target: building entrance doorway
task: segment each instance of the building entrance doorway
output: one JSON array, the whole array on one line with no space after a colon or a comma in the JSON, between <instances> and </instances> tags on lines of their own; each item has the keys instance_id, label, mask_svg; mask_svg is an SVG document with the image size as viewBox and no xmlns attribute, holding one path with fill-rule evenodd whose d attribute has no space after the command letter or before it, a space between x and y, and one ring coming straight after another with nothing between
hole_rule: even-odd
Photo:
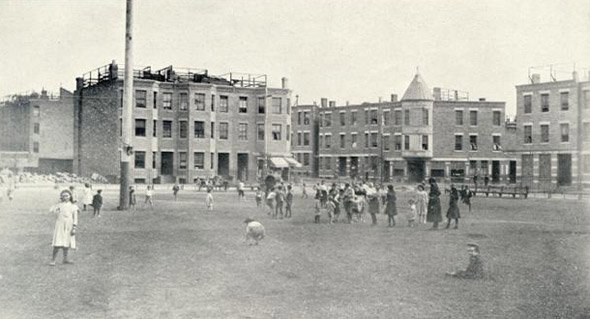
<instances>
[{"instance_id":1,"label":"building entrance doorway","mask_svg":"<svg viewBox=\"0 0 590 319\"><path fill-rule=\"evenodd\" d=\"M358 169L359 171L358 164L358 157L351 157L350 160L350 177L352 178L356 178L358 175Z\"/></svg>"},{"instance_id":2,"label":"building entrance doorway","mask_svg":"<svg viewBox=\"0 0 590 319\"><path fill-rule=\"evenodd\" d=\"M241 153L237 154L237 176L238 180L245 181L249 180L248 179L248 166L249 162L248 155L247 153Z\"/></svg>"},{"instance_id":3,"label":"building entrance doorway","mask_svg":"<svg viewBox=\"0 0 590 319\"><path fill-rule=\"evenodd\" d=\"M339 157L338 160L338 175L341 176L346 176L346 157Z\"/></svg>"},{"instance_id":4,"label":"building entrance doorway","mask_svg":"<svg viewBox=\"0 0 590 319\"><path fill-rule=\"evenodd\" d=\"M423 160L408 160L407 162L408 176L408 180L409 182L414 183L423 182L425 178L425 161Z\"/></svg>"},{"instance_id":5,"label":"building entrance doorway","mask_svg":"<svg viewBox=\"0 0 590 319\"><path fill-rule=\"evenodd\" d=\"M516 166L517 162L515 161L510 161L509 164L509 183L516 183Z\"/></svg>"},{"instance_id":6,"label":"building entrance doorway","mask_svg":"<svg viewBox=\"0 0 590 319\"><path fill-rule=\"evenodd\" d=\"M221 177L228 178L229 176L229 153L218 153L218 176L223 176Z\"/></svg>"},{"instance_id":7,"label":"building entrance doorway","mask_svg":"<svg viewBox=\"0 0 590 319\"><path fill-rule=\"evenodd\" d=\"M500 180L500 162L498 161L492 161L492 183L498 183Z\"/></svg>"},{"instance_id":8,"label":"building entrance doorway","mask_svg":"<svg viewBox=\"0 0 590 319\"><path fill-rule=\"evenodd\" d=\"M558 171L557 182L559 186L567 186L571 185L572 181L571 162L571 154L558 154Z\"/></svg>"},{"instance_id":9,"label":"building entrance doorway","mask_svg":"<svg viewBox=\"0 0 590 319\"><path fill-rule=\"evenodd\" d=\"M161 161L160 174L163 175L173 175L173 167L174 159L173 152L161 152Z\"/></svg>"}]
</instances>

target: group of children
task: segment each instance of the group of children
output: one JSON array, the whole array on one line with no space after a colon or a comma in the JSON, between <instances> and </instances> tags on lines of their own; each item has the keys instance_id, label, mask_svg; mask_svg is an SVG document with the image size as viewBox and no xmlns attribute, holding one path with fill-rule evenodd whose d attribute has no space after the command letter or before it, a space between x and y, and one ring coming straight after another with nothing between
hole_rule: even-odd
<instances>
[{"instance_id":1,"label":"group of children","mask_svg":"<svg viewBox=\"0 0 590 319\"><path fill-rule=\"evenodd\" d=\"M265 193L263 193L259 186L256 190L255 197L257 207L262 207L263 196L268 210L267 214L279 219L288 218L292 218L292 206L293 200L292 185L285 185L281 183L281 184L274 186Z\"/></svg>"}]
</instances>

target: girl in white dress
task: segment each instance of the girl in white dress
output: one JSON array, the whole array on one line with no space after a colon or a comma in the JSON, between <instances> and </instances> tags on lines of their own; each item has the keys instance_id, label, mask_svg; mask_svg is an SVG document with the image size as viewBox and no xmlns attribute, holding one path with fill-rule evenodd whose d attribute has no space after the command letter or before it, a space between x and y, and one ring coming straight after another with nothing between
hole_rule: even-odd
<instances>
[{"instance_id":1,"label":"girl in white dress","mask_svg":"<svg viewBox=\"0 0 590 319\"><path fill-rule=\"evenodd\" d=\"M88 206L92 205L93 195L93 193L92 188L90 184L86 183L84 188L83 191L83 210L86 211Z\"/></svg>"},{"instance_id":2,"label":"girl in white dress","mask_svg":"<svg viewBox=\"0 0 590 319\"><path fill-rule=\"evenodd\" d=\"M75 235L79 209L78 206L72 203L72 193L68 190L63 190L60 194L60 203L51 207L49 211L56 215L56 221L54 229L52 245L53 247L52 261L50 263L51 267L55 265L55 261L60 248L63 250L63 264L69 264L73 263L68 258L68 251L70 248L75 249L76 247Z\"/></svg>"}]
</instances>

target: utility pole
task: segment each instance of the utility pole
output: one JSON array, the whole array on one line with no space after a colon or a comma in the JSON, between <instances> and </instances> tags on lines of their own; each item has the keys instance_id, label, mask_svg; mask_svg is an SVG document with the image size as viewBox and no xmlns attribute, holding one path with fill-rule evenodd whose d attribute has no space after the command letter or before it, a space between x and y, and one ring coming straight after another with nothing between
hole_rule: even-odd
<instances>
[{"instance_id":1,"label":"utility pole","mask_svg":"<svg viewBox=\"0 0 590 319\"><path fill-rule=\"evenodd\" d=\"M125 63L124 86L123 100L122 121L122 143L120 151L120 199L119 210L125 210L129 208L129 187L131 183L131 166L130 164L133 153L131 132L133 125L132 126L133 80L133 61L132 42L133 20L133 0L126 0L126 23L125 46Z\"/></svg>"}]
</instances>

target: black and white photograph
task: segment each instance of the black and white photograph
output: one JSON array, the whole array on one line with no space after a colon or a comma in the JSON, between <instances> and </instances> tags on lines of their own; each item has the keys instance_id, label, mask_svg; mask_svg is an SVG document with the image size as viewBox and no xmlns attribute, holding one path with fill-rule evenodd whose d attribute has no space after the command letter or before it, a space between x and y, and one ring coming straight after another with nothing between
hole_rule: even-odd
<instances>
[{"instance_id":1,"label":"black and white photograph","mask_svg":"<svg viewBox=\"0 0 590 319\"><path fill-rule=\"evenodd\" d=\"M0 0L0 319L60 318L124 319L237 318L407 318L590 319L590 1L349 0Z\"/></svg>"}]
</instances>

